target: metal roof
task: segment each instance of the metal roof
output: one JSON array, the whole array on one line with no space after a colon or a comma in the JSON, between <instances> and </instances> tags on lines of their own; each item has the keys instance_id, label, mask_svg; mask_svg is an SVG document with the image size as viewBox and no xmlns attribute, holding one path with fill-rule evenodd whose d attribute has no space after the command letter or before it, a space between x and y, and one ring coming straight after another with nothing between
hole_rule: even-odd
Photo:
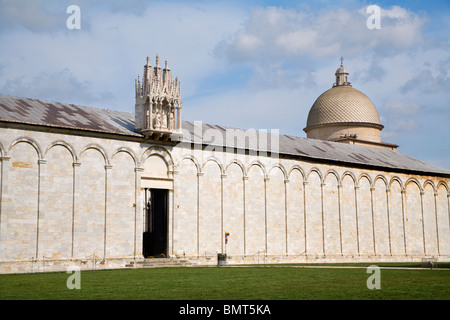
<instances>
[{"instance_id":1,"label":"metal roof","mask_svg":"<svg viewBox=\"0 0 450 320\"><path fill-rule=\"evenodd\" d=\"M450 170L419 160L393 150L379 148L361 145L357 145L314 139L285 135L270 132L260 134L260 132L256 133L258 139L255 143L254 136L256 130L240 129L208 124L202 124L193 122L183 121L183 130L191 135L183 134L183 141L188 142L199 142L202 136L204 142L207 144L211 143L219 146L243 148L251 150L268 151L275 152L280 154L312 159L318 160L339 162L357 166L369 166L377 168L383 168L395 171L413 171L417 173L428 174L437 174L450 175ZM215 129L223 134L214 134ZM220 137L225 137L222 144Z\"/></svg>"},{"instance_id":2,"label":"metal roof","mask_svg":"<svg viewBox=\"0 0 450 320\"><path fill-rule=\"evenodd\" d=\"M182 121L184 143L199 143L234 148L263 151L269 151L285 155L317 160L338 162L358 166L366 166L378 168L384 168L394 171L412 171L417 173L428 174L450 175L450 170L439 167L391 150L360 145L356 145L291 136L270 132L259 131L248 129L239 129L196 122ZM54 127L109 133L135 137L144 137L139 133L134 131L135 118L133 113L122 112L88 107L83 107L70 104L43 101L41 100L0 95L0 121L21 123Z\"/></svg>"},{"instance_id":3,"label":"metal roof","mask_svg":"<svg viewBox=\"0 0 450 320\"><path fill-rule=\"evenodd\" d=\"M0 120L12 122L16 122L64 128L87 130L139 136L134 130L135 121L134 114L95 108L79 106L64 103L54 102L49 102L35 99L14 97L5 95L0 95Z\"/></svg>"}]
</instances>

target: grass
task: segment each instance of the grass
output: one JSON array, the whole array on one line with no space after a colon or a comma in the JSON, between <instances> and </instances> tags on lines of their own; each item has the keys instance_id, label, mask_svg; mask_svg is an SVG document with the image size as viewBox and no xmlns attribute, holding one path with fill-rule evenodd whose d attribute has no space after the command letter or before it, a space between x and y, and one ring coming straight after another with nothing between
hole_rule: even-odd
<instances>
[{"instance_id":1,"label":"grass","mask_svg":"<svg viewBox=\"0 0 450 320\"><path fill-rule=\"evenodd\" d=\"M31 300L45 299L50 300L112 300L116 299L185 300L281 300L313 299L330 300L351 299L360 300L400 300L404 299L437 300L450 300L450 270L381 269L381 289L368 290L366 283L369 276L365 268L338 268L328 269L302 268L286 266L222 267L202 267L130 269L90 271L81 271L81 290L69 290L65 284L70 275L64 272L8 275L0 275L0 299Z\"/></svg>"}]
</instances>

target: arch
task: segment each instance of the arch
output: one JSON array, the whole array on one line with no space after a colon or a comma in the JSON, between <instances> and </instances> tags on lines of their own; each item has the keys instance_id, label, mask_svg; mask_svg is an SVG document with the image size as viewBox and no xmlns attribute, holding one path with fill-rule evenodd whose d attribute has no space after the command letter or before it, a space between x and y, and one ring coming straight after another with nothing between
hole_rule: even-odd
<instances>
[{"instance_id":1,"label":"arch","mask_svg":"<svg viewBox=\"0 0 450 320\"><path fill-rule=\"evenodd\" d=\"M46 149L44 153L44 156L47 157L47 155L50 150L51 149L56 146L61 146L67 149L70 153L72 157L73 162L77 162L78 159L77 158L76 152L73 146L66 142L62 140L55 140L57 141L53 141Z\"/></svg>"},{"instance_id":2,"label":"arch","mask_svg":"<svg viewBox=\"0 0 450 320\"><path fill-rule=\"evenodd\" d=\"M267 232L267 254L281 254L287 252L287 236L286 232L287 228L286 223L286 173L280 165L276 164L271 169L269 173L269 179L266 184L266 201L267 211L266 218L267 224L266 228ZM265 205L263 203L261 207Z\"/></svg>"},{"instance_id":3,"label":"arch","mask_svg":"<svg viewBox=\"0 0 450 320\"><path fill-rule=\"evenodd\" d=\"M322 183L324 182L323 175L320 170L320 169L316 167L312 167L308 172L307 177L308 180L309 178L309 177L312 172L316 172L318 175L320 179L321 184Z\"/></svg>"},{"instance_id":4,"label":"arch","mask_svg":"<svg viewBox=\"0 0 450 320\"><path fill-rule=\"evenodd\" d=\"M331 169L326 172L324 179L323 196L323 211L324 245L324 250L326 255L336 255L342 253L341 228L341 214L339 202L340 191L339 176L335 170Z\"/></svg>"},{"instance_id":5,"label":"arch","mask_svg":"<svg viewBox=\"0 0 450 320\"><path fill-rule=\"evenodd\" d=\"M175 163L170 153L166 148L159 146L151 146L145 150L142 154L138 163L138 165L142 165L145 161L145 160L151 156L156 154L163 158L166 163L167 167L168 165L169 170L173 170L174 168ZM197 167L198 172L200 172L199 170L199 166L198 161L196 161L194 157L190 155L180 159L177 165L178 166L181 161L185 159L187 157L191 157L195 160L193 160Z\"/></svg>"},{"instance_id":6,"label":"arch","mask_svg":"<svg viewBox=\"0 0 450 320\"><path fill-rule=\"evenodd\" d=\"M174 208L172 225L173 231L172 246L174 255L198 256L200 247L199 238L199 207L200 203L199 194L200 179L199 175L200 171L200 167L196 159L191 155L187 155L178 160L177 165L178 171L174 184L174 197L173 204ZM163 155L156 154L160 157Z\"/></svg>"},{"instance_id":7,"label":"arch","mask_svg":"<svg viewBox=\"0 0 450 320\"><path fill-rule=\"evenodd\" d=\"M419 181L415 178L409 178L405 183L405 190L409 183L415 183L419 189L420 192L423 192L424 191Z\"/></svg>"},{"instance_id":8,"label":"arch","mask_svg":"<svg viewBox=\"0 0 450 320\"><path fill-rule=\"evenodd\" d=\"M395 256L405 254L405 249L404 218L404 207L403 194L404 190L402 182L400 178L396 177L392 177L389 183L389 201L388 205L389 215L391 244L390 245L391 254Z\"/></svg>"},{"instance_id":9,"label":"arch","mask_svg":"<svg viewBox=\"0 0 450 320\"><path fill-rule=\"evenodd\" d=\"M422 220L424 235L424 241L425 251L427 255L439 255L439 251L438 246L439 239L437 231L438 229L436 201L437 190L435 188L434 183L430 180L426 180L423 187L424 191L422 201L423 208L422 211Z\"/></svg>"},{"instance_id":10,"label":"arch","mask_svg":"<svg viewBox=\"0 0 450 320\"><path fill-rule=\"evenodd\" d=\"M38 159L41 160L43 159L43 154L41 149L38 143L33 139L28 137L23 136L16 139L12 142L11 143L8 149L8 155L14 147L14 146L22 142L30 144L36 151L38 156Z\"/></svg>"},{"instance_id":11,"label":"arch","mask_svg":"<svg viewBox=\"0 0 450 320\"><path fill-rule=\"evenodd\" d=\"M82 154L87 151L87 150L92 149L96 150L101 153L105 161L105 165L110 165L110 162L106 152L101 146L95 143L91 143L91 144L86 145L80 152L77 158L80 159Z\"/></svg>"},{"instance_id":12,"label":"arch","mask_svg":"<svg viewBox=\"0 0 450 320\"><path fill-rule=\"evenodd\" d=\"M187 160L192 161L196 168L198 174L202 172L202 168L197 159L192 155L186 155L180 159L176 165L177 168L179 168L183 161ZM170 171L170 164L166 161L168 160L161 155L162 154L157 154L165 160L167 165ZM151 154L154 155L156 154Z\"/></svg>"},{"instance_id":13,"label":"arch","mask_svg":"<svg viewBox=\"0 0 450 320\"><path fill-rule=\"evenodd\" d=\"M428 179L423 183L423 190L425 191L427 185L430 185L432 188L434 193L438 192L437 191L437 189L433 181L432 181Z\"/></svg>"},{"instance_id":14,"label":"arch","mask_svg":"<svg viewBox=\"0 0 450 320\"><path fill-rule=\"evenodd\" d=\"M436 188L436 193L441 185L446 189L448 195L450 191L448 186L446 182L441 180L437 183Z\"/></svg>"},{"instance_id":15,"label":"arch","mask_svg":"<svg viewBox=\"0 0 450 320\"><path fill-rule=\"evenodd\" d=\"M26 137L20 137L11 143L9 149L9 155L12 163L7 175L2 176L2 181L7 187L8 198L14 200L2 203L2 244L13 249L9 250L3 250L2 258L6 260L21 260L30 259L37 256L39 248L37 245L38 237L37 237L39 218L39 167L38 160L40 160L42 155L40 148L34 140ZM18 163L15 167L14 162ZM28 223L21 223L25 221Z\"/></svg>"},{"instance_id":16,"label":"arch","mask_svg":"<svg viewBox=\"0 0 450 320\"><path fill-rule=\"evenodd\" d=\"M236 159L233 159L226 165L224 171L225 169L225 174L227 173L228 169L229 168L231 164L235 164L239 166L242 171L242 174L244 177L247 176L247 171L246 173L245 167L242 162Z\"/></svg>"},{"instance_id":17,"label":"arch","mask_svg":"<svg viewBox=\"0 0 450 320\"><path fill-rule=\"evenodd\" d=\"M426 254L424 244L423 213L422 209L423 203L423 191L421 186L417 179L413 178L409 178L405 183L404 209L406 242L407 254L418 255Z\"/></svg>"},{"instance_id":18,"label":"arch","mask_svg":"<svg viewBox=\"0 0 450 320\"><path fill-rule=\"evenodd\" d=\"M283 174L284 180L287 180L288 178L288 176L286 171L284 167L280 164L276 164L274 165L269 169L268 176L270 176L271 171L275 168L279 168Z\"/></svg>"},{"instance_id":19,"label":"arch","mask_svg":"<svg viewBox=\"0 0 450 320\"><path fill-rule=\"evenodd\" d=\"M117 154L122 152L125 153L129 154L130 156L133 160L135 167L137 166L137 157L133 150L127 147L120 147L114 151L111 157L111 162Z\"/></svg>"},{"instance_id":20,"label":"arch","mask_svg":"<svg viewBox=\"0 0 450 320\"><path fill-rule=\"evenodd\" d=\"M345 171L342 175L341 178L340 183L342 186L343 181L346 176L348 176L353 180L354 184L354 186L357 186L357 179L355 175L353 175L355 174L349 171Z\"/></svg>"},{"instance_id":21,"label":"arch","mask_svg":"<svg viewBox=\"0 0 450 320\"><path fill-rule=\"evenodd\" d=\"M375 188L377 180L382 180L384 182L386 190L388 190L389 184L388 180L387 179L384 175L378 174L380 175L378 175L374 178L373 185Z\"/></svg>"},{"instance_id":22,"label":"arch","mask_svg":"<svg viewBox=\"0 0 450 320\"><path fill-rule=\"evenodd\" d=\"M201 168L202 172L203 171L208 162L215 162L219 167L221 174L224 174L224 169L222 164L218 158L214 157L209 157L203 164Z\"/></svg>"},{"instance_id":23,"label":"arch","mask_svg":"<svg viewBox=\"0 0 450 320\"><path fill-rule=\"evenodd\" d=\"M288 179L289 179L293 171L297 170L298 171L299 171L302 176L304 182L305 180L306 182L306 179L304 171L300 166L296 165L295 165L289 170L288 175Z\"/></svg>"},{"instance_id":24,"label":"arch","mask_svg":"<svg viewBox=\"0 0 450 320\"><path fill-rule=\"evenodd\" d=\"M72 224L74 205L78 199L74 194L75 187L74 180L75 177L73 164L77 162L75 158L74 148L64 141L53 141L45 151L46 164L40 172L39 209L40 213L39 222L39 229L38 246L40 255L48 257L57 256L60 258L70 258L72 245Z\"/></svg>"},{"instance_id":25,"label":"arch","mask_svg":"<svg viewBox=\"0 0 450 320\"><path fill-rule=\"evenodd\" d=\"M74 209L73 228L73 257L78 258L85 258L93 254L101 255L105 255L105 246L106 218L105 211L107 207L106 202L106 198L108 191L106 187L108 172L107 174L106 165L110 165L106 153L102 147L94 143L85 146L81 151L78 158L82 165L76 169L75 184L82 187L76 189L77 193ZM88 241L90 246L85 246Z\"/></svg>"},{"instance_id":26,"label":"arch","mask_svg":"<svg viewBox=\"0 0 450 320\"><path fill-rule=\"evenodd\" d=\"M287 198L287 223L288 235L287 244L288 248L287 250L288 254L301 254L305 252L305 223L304 225L305 217L305 184L304 186L305 178L304 172L298 165L294 165L290 170L288 174L289 183L286 184L287 190L286 196Z\"/></svg>"},{"instance_id":27,"label":"arch","mask_svg":"<svg viewBox=\"0 0 450 320\"><path fill-rule=\"evenodd\" d=\"M356 178L352 172L346 171L341 178L341 196L342 200L341 207L342 205L341 214L342 220L341 224L342 236L342 253L345 255L351 255L359 253L359 243L357 221L357 199L355 189L357 183Z\"/></svg>"},{"instance_id":28,"label":"arch","mask_svg":"<svg viewBox=\"0 0 450 320\"><path fill-rule=\"evenodd\" d=\"M366 178L368 180L370 188L373 188L373 182L370 176L366 173L361 173L358 178L358 185L359 185L362 178Z\"/></svg>"},{"instance_id":29,"label":"arch","mask_svg":"<svg viewBox=\"0 0 450 320\"><path fill-rule=\"evenodd\" d=\"M450 201L449 194L449 190L446 182L440 180L437 186L437 191L435 199L437 212L436 211L437 225L437 231L439 238L438 242L440 255L448 255L450 251L450 217L449 215L450 209L449 205Z\"/></svg>"},{"instance_id":30,"label":"arch","mask_svg":"<svg viewBox=\"0 0 450 320\"><path fill-rule=\"evenodd\" d=\"M341 182L339 175L337 171L333 169L330 169L325 173L323 181L325 182L327 178L330 174L335 176L337 180L337 183L340 184L340 180Z\"/></svg>"},{"instance_id":31,"label":"arch","mask_svg":"<svg viewBox=\"0 0 450 320\"><path fill-rule=\"evenodd\" d=\"M373 184L374 184L373 201L373 222L374 226L375 248L375 253L378 254L387 255L391 253L391 245L390 224L388 202L388 183L387 178L380 174L375 177Z\"/></svg>"},{"instance_id":32,"label":"arch","mask_svg":"<svg viewBox=\"0 0 450 320\"><path fill-rule=\"evenodd\" d=\"M375 242L373 230L373 184L369 174L361 173L358 179L357 202L357 224L359 239L359 245L360 253L370 255L375 253Z\"/></svg>"},{"instance_id":33,"label":"arch","mask_svg":"<svg viewBox=\"0 0 450 320\"><path fill-rule=\"evenodd\" d=\"M137 191L136 187L137 183L135 170L136 166L135 158L128 148L118 148L111 158L112 169L107 172L108 181L107 200L106 204L107 210L107 230L105 238L106 250L106 257L112 258L119 257L132 256L136 254L136 249L137 241L135 228L143 217L139 219L135 213L143 211L136 209L137 205L136 201L142 202L141 193Z\"/></svg>"},{"instance_id":34,"label":"arch","mask_svg":"<svg viewBox=\"0 0 450 320\"><path fill-rule=\"evenodd\" d=\"M306 206L305 215L306 249L306 254L324 255L323 234L323 182L321 172L316 168L309 169L308 178L308 183L305 187L305 202Z\"/></svg>"},{"instance_id":35,"label":"arch","mask_svg":"<svg viewBox=\"0 0 450 320\"><path fill-rule=\"evenodd\" d=\"M267 250L268 231L268 212L271 212L272 205L270 186L275 180L265 180L266 176L263 166L258 163L255 163L247 168L247 177L245 183L245 192L244 196L245 202L244 222L245 220L245 254L256 254L259 252ZM282 175L281 170L278 176Z\"/></svg>"},{"instance_id":36,"label":"arch","mask_svg":"<svg viewBox=\"0 0 450 320\"><path fill-rule=\"evenodd\" d=\"M388 186L388 190L390 191L393 183L394 183L395 180L398 184L399 184L402 191L404 190L404 186L402 180L397 176L393 176L389 182Z\"/></svg>"},{"instance_id":37,"label":"arch","mask_svg":"<svg viewBox=\"0 0 450 320\"><path fill-rule=\"evenodd\" d=\"M198 190L198 230L199 254L221 252L222 232L222 219L223 215L222 208L222 177L223 172L221 164L214 158L210 158L202 165L202 172L203 174L198 181L199 185Z\"/></svg>"},{"instance_id":38,"label":"arch","mask_svg":"<svg viewBox=\"0 0 450 320\"><path fill-rule=\"evenodd\" d=\"M264 175L264 178L268 178L267 170L266 169L264 165L258 160L252 162L248 165L247 172L248 173L250 171L251 167L255 166L259 166L262 170Z\"/></svg>"}]
</instances>

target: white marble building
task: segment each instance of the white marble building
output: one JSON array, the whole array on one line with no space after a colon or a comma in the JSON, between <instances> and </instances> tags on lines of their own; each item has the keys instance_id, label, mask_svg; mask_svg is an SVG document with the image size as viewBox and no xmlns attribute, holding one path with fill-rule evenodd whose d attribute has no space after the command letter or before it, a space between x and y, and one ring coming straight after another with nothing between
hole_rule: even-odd
<instances>
[{"instance_id":1,"label":"white marble building","mask_svg":"<svg viewBox=\"0 0 450 320\"><path fill-rule=\"evenodd\" d=\"M217 253L227 253L228 263L249 263L389 261L420 261L425 257L448 261L450 257L449 200L450 171L396 152L397 146L379 141L379 133L382 128L375 106L348 82L348 72L341 66L336 73L335 91L315 101L305 129L309 138L286 136L279 133L237 129L181 120L182 104L178 79L173 79L166 62L165 68L151 67L148 58L143 77L136 81L135 114L77 106L69 104L0 95L0 273L65 270L66 266L77 265L83 268L117 268L138 264L146 258L168 258L202 264L216 264ZM330 105L336 115L330 117Z\"/></svg>"}]
</instances>

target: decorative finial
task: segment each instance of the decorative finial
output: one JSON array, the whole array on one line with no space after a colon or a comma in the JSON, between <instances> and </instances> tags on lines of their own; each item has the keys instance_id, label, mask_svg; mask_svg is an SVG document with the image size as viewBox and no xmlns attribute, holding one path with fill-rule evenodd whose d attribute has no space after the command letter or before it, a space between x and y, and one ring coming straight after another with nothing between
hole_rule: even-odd
<instances>
[{"instance_id":1,"label":"decorative finial","mask_svg":"<svg viewBox=\"0 0 450 320\"><path fill-rule=\"evenodd\" d=\"M147 66L151 65L150 64L150 58L151 57L147 56Z\"/></svg>"},{"instance_id":2,"label":"decorative finial","mask_svg":"<svg viewBox=\"0 0 450 320\"><path fill-rule=\"evenodd\" d=\"M165 60L165 69L168 69L168 60Z\"/></svg>"},{"instance_id":3,"label":"decorative finial","mask_svg":"<svg viewBox=\"0 0 450 320\"><path fill-rule=\"evenodd\" d=\"M159 67L159 54L157 54L156 57L156 66Z\"/></svg>"},{"instance_id":4,"label":"decorative finial","mask_svg":"<svg viewBox=\"0 0 450 320\"><path fill-rule=\"evenodd\" d=\"M340 60L341 62L341 66L343 66L343 62L344 58L341 56Z\"/></svg>"}]
</instances>

